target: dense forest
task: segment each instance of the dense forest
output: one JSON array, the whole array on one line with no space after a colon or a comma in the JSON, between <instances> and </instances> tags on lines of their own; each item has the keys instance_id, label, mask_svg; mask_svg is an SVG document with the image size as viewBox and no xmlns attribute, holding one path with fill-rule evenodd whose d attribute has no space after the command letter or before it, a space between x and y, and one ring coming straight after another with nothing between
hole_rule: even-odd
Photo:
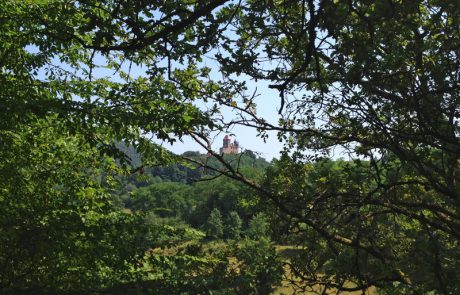
<instances>
[{"instance_id":1,"label":"dense forest","mask_svg":"<svg viewBox=\"0 0 460 295\"><path fill-rule=\"evenodd\" d=\"M456 0L170 0L0 0L0 294L460 294L460 9ZM214 140L243 130L254 137L242 141L260 140L268 151L275 140L282 146L277 156L268 162L255 151L243 149L231 155L213 149ZM164 147L179 142L192 142L201 150L175 154Z\"/></svg>"},{"instance_id":2,"label":"dense forest","mask_svg":"<svg viewBox=\"0 0 460 295\"><path fill-rule=\"evenodd\" d=\"M149 167L143 167L142 172L137 171L126 177L119 177L117 187L113 191L114 203L126 211L146 213L164 220L176 220L207 233L209 237L228 238L239 238L243 230L258 213L262 213L258 200L257 192L237 181L218 174L212 170L190 165L172 164L167 166ZM232 155L225 155L226 160L252 178L261 181L266 169L270 164L265 159L257 157L253 152L248 150L240 154ZM221 169L220 163L213 158L198 152L186 152L182 156L206 161L210 168ZM221 229L216 231L208 228L212 214ZM134 162L141 157L131 150L125 154ZM231 224L237 226L232 229ZM216 225L211 221L212 227Z\"/></svg>"}]
</instances>

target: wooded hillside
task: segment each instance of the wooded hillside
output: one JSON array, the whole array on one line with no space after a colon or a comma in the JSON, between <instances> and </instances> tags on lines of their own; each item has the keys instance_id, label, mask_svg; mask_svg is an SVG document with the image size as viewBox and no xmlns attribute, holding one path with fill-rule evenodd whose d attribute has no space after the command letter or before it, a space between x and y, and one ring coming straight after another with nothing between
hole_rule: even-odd
<instances>
[{"instance_id":1,"label":"wooded hillside","mask_svg":"<svg viewBox=\"0 0 460 295\"><path fill-rule=\"evenodd\" d=\"M290 292L330 294L376 290L381 294L460 294L460 8L456 0L173 0L169 1L147 0L0 0L0 294L268 294L282 283ZM240 130L266 143L276 139L283 146L277 158L269 164L252 152L226 156L212 149L214 139ZM203 152L177 155L163 147L184 140L193 141ZM290 255L279 256L282 248Z\"/></svg>"}]
</instances>

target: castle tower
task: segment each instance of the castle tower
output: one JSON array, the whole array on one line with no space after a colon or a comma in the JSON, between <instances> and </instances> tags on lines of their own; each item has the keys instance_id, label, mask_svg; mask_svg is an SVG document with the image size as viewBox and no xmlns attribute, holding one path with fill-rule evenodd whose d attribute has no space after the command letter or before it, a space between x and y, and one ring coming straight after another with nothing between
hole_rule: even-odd
<instances>
[{"instance_id":1,"label":"castle tower","mask_svg":"<svg viewBox=\"0 0 460 295\"><path fill-rule=\"evenodd\" d=\"M220 149L220 153L223 154L238 154L239 152L239 143L235 140L232 144L231 139L228 135L226 135L223 140L223 144L221 148Z\"/></svg>"},{"instance_id":2,"label":"castle tower","mask_svg":"<svg viewBox=\"0 0 460 295\"><path fill-rule=\"evenodd\" d=\"M223 140L223 148L229 148L231 139L230 138L228 135L226 135Z\"/></svg>"}]
</instances>

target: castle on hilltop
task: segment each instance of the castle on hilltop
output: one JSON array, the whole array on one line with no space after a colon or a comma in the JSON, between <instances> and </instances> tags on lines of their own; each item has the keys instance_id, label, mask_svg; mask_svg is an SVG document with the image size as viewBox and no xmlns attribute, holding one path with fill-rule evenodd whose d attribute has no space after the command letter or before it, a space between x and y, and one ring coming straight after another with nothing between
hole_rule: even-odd
<instances>
[{"instance_id":1,"label":"castle on hilltop","mask_svg":"<svg viewBox=\"0 0 460 295\"><path fill-rule=\"evenodd\" d=\"M240 147L239 148L239 143L235 140L232 144L231 139L228 135L226 135L223 140L223 145L220 149L220 154L235 154L239 153Z\"/></svg>"}]
</instances>

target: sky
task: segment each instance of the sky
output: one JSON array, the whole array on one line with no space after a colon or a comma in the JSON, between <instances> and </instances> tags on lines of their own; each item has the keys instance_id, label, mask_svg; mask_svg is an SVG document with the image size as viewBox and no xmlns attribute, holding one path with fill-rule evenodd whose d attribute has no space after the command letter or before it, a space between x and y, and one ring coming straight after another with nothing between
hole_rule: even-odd
<instances>
[{"instance_id":1,"label":"sky","mask_svg":"<svg viewBox=\"0 0 460 295\"><path fill-rule=\"evenodd\" d=\"M226 133L215 133L211 134L212 148L217 152L222 145L222 142L225 135L229 135L232 140L237 140L243 150L250 150L257 153L261 157L270 160L278 157L283 145L278 141L276 132L269 132L265 143L262 138L257 136L258 132L253 128L242 126L235 126ZM257 112L260 116L276 123L278 116L278 109L280 102L278 92L256 84L254 81L247 80L247 83L250 88L257 86L260 93L260 97L256 98ZM207 152L191 138L183 138L183 141L178 141L172 145L165 143L163 146L175 153L180 154L186 151L191 151ZM227 108L222 108L221 111L223 113L225 120L230 120L238 116Z\"/></svg>"},{"instance_id":2,"label":"sky","mask_svg":"<svg viewBox=\"0 0 460 295\"><path fill-rule=\"evenodd\" d=\"M279 142L276 132L267 132L268 138L262 139L255 128L240 126L234 127L226 133L215 133L211 134L212 148L217 152L222 145L222 141L225 135L230 135L233 140L237 139L243 150L250 150L262 157L268 160L279 157L280 152L283 148L283 143ZM278 91L268 87L268 82L264 81L255 81L247 76L240 76L239 79L246 82L247 92L252 94L256 88L258 95L255 99L258 116L275 125L277 124L280 117L278 113L281 101ZM164 143L154 139L154 141L160 144L164 147L177 154L181 154L187 151L198 151L202 153L207 151L189 137L184 137L179 139L174 144ZM211 68L211 79L218 81L222 81L222 75L219 71L219 66L213 57L217 50L212 50L204 56L203 61L198 65ZM118 79L112 71L103 66L107 61L101 56L96 54L94 62L100 66L93 74L93 78L109 76L115 81ZM146 76L146 68L139 66L130 66L126 64L121 68L126 72L130 67L130 72L133 77L140 76ZM222 106L221 111L225 120L230 121L238 116L235 112L226 107ZM342 157L343 152L339 150L333 152L332 158ZM28 50L31 52L38 52L37 48L29 45ZM173 62L173 67L185 67L177 62ZM66 68L57 58L54 62ZM198 103L197 106L205 108L206 105ZM39 73L38 76L44 77L43 73ZM267 66L272 67L268 63Z\"/></svg>"},{"instance_id":3,"label":"sky","mask_svg":"<svg viewBox=\"0 0 460 295\"><path fill-rule=\"evenodd\" d=\"M227 135L231 136L232 140L236 139L239 143L242 150L250 150L262 157L268 160L279 157L279 153L284 145L278 141L276 132L268 132L268 137L265 141L260 137L258 137L258 133L256 129L239 125L241 126L236 126L227 133L217 133L211 134L212 149L217 152L222 145L223 138ZM279 91L268 88L268 82L256 82L249 77L243 75L237 78L245 82L248 89L247 93L252 93L257 89L258 96L255 100L257 107L257 114L269 122L277 125L279 117L278 112L280 105L280 100ZM216 52L226 57L226 53L216 49L212 49L203 56L203 60L198 66L207 67L211 69L210 78L216 81L222 81L223 77L219 70L219 65L215 58ZM175 153L180 154L186 151L198 151L204 153L207 151L190 138L185 137L178 141L172 145L164 142L163 146ZM237 114L229 108L222 106L221 111L225 120L228 121L237 118ZM238 38L230 28L225 34ZM173 61L171 66L184 67ZM199 103L198 107L207 108Z\"/></svg>"},{"instance_id":4,"label":"sky","mask_svg":"<svg viewBox=\"0 0 460 295\"><path fill-rule=\"evenodd\" d=\"M215 133L211 134L212 148L217 152L222 145L222 141L226 134L232 137L232 141L236 139L239 143L242 150L250 150L262 157L268 160L279 157L279 153L284 145L278 141L276 132L267 132L268 138L263 139L258 136L258 132L253 128L242 126L235 126L226 133ZM257 114L266 120L277 125L279 116L278 109L280 106L280 97L278 91L269 88L267 82L256 82L248 77L239 77L240 81L245 81L248 88L248 93L253 93L256 88L258 95L255 99L257 107ZM165 148L177 154L181 154L187 151L198 151L204 153L207 151L189 137L184 137L173 144L154 140ZM107 61L101 56L96 54L94 61L95 64L101 66L94 69L93 74L93 78L111 77L114 81L118 80L111 70L107 70L104 65ZM219 70L219 66L213 57L216 52L210 51L204 58L201 66L206 66L211 68L211 79L218 81L222 81L222 76ZM133 77L146 76L146 67L132 65L130 72ZM228 121L237 118L237 114L229 108L222 106L221 111L225 120ZM62 63L57 58L52 62L72 72L73 69ZM35 46L27 46L30 52L35 53L39 51ZM38 73L38 78L44 78L45 68ZM127 71L129 66L126 63L122 68ZM206 107L198 103L197 107ZM181 67L181 65L175 65Z\"/></svg>"},{"instance_id":5,"label":"sky","mask_svg":"<svg viewBox=\"0 0 460 295\"><path fill-rule=\"evenodd\" d=\"M239 143L242 150L250 150L269 161L274 158L278 158L283 145L278 140L275 132L269 132L266 141L259 137L257 131L253 128L241 126L235 126L226 133L217 133L211 134L212 148L217 152L222 145L222 141L226 134L232 137L232 141L236 139ZM248 93L253 93L256 88L259 95L255 100L257 107L257 114L264 118L269 122L276 123L278 119L278 109L280 105L280 99L278 91L268 88L268 82L255 82L248 77L240 79L245 81L248 88ZM157 141L155 141L165 148L177 154L181 154L187 151L198 151L206 154L206 150L189 137L183 137L180 141L179 139L173 144ZM218 69L218 65L210 59L205 59L203 66L211 67L211 78L217 80L221 80L221 75ZM94 70L94 78L101 78L105 76L112 76L112 79L117 80L117 78L113 78L113 72L102 67ZM238 116L233 112L227 107L222 107L221 111L226 121L230 121ZM145 68L133 65L131 71L132 77L142 76L146 76ZM94 62L99 65L105 64L105 59L100 56L96 56ZM56 58L53 63L58 64L63 68L72 71L71 68L63 64ZM39 78L45 79L45 67L38 74ZM38 52L37 47L29 46L28 50L33 53ZM197 107L206 107L202 105Z\"/></svg>"},{"instance_id":6,"label":"sky","mask_svg":"<svg viewBox=\"0 0 460 295\"><path fill-rule=\"evenodd\" d=\"M279 153L284 145L278 141L276 132L268 132L268 137L265 142L262 138L257 136L258 132L255 128L247 127L239 125L234 127L226 133L215 133L211 134L212 147L214 151L218 151L222 144L223 138L227 135L231 136L232 141L236 139L239 143L242 150L250 150L269 161L275 158L279 158ZM256 82L248 77L240 77L239 79L245 81L248 88L247 92L252 94L256 88L258 95L255 100L257 107L257 113L260 117L264 118L269 122L276 124L279 118L278 111L280 104L280 98L278 90L268 88L268 83L260 81ZM183 138L182 141L178 141L172 145L165 143L162 145L176 154L180 154L186 151L198 151L203 153L207 152L191 138ZM217 80L221 79L217 64L209 59L205 61L205 66L211 67L211 78ZM237 114L229 108L222 106L220 110L223 115L225 120L229 121L237 118Z\"/></svg>"}]
</instances>

